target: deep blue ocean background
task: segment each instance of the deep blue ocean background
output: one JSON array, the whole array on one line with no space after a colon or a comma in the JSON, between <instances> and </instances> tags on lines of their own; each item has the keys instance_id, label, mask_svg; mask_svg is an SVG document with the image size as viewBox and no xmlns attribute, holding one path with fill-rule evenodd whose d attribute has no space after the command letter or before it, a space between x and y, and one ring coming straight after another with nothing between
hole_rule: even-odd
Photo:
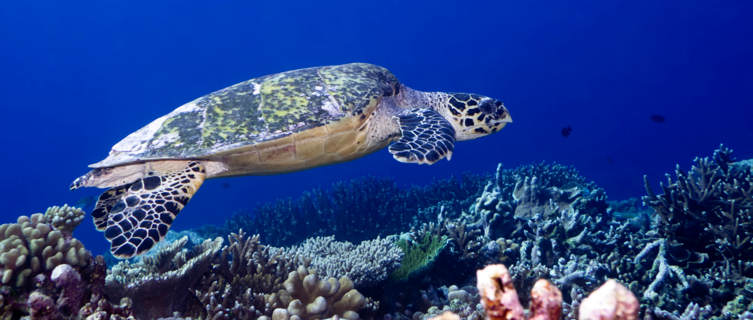
<instances>
[{"instance_id":1,"label":"deep blue ocean background","mask_svg":"<svg viewBox=\"0 0 753 320\"><path fill-rule=\"evenodd\" d=\"M356 161L278 176L244 177L207 181L172 227L180 230L211 223L220 224L233 213L279 197L295 196L308 189L363 176L393 177L402 185L421 184L465 172L492 172L501 161L506 168L543 161L555 161L577 167L581 173L606 189L611 200L643 195L642 174L657 182L679 162L686 169L694 156L710 154L721 142L735 149L738 159L753 157L753 1L435 1L415 2L384 0L380 1L125 1L5 1L0 8L0 134L1 200L0 223L11 222L19 215L43 211L47 207L97 195L101 190L67 190L71 181L88 170L86 165L103 159L114 143L154 119L199 96L252 77L304 67L361 61L386 66L405 84L416 89L477 92L504 100L515 122L493 136L458 144L452 159L429 167L396 163L386 150ZM103 252L108 244L88 219L76 234L94 252ZM561 136L561 128L573 127L570 137ZM661 115L665 122L652 122L652 115Z\"/></svg>"}]
</instances>

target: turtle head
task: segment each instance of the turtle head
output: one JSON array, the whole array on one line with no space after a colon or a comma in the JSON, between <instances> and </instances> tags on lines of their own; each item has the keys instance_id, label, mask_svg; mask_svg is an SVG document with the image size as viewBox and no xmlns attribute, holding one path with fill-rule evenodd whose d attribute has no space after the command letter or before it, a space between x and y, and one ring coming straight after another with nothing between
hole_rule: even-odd
<instances>
[{"instance_id":1,"label":"turtle head","mask_svg":"<svg viewBox=\"0 0 753 320\"><path fill-rule=\"evenodd\" d=\"M507 123L512 122L509 112L501 101L488 97L474 94L458 93L449 93L447 97L446 107L449 112L445 113L447 120L451 122L456 132L456 139L460 141L473 139L487 135L501 130Z\"/></svg>"}]
</instances>

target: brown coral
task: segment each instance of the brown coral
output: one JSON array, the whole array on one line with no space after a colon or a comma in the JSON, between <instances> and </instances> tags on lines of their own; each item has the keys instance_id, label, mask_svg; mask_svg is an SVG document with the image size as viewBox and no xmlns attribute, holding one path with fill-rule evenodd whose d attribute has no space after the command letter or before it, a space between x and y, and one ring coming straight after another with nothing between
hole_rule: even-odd
<instances>
[{"instance_id":1,"label":"brown coral","mask_svg":"<svg viewBox=\"0 0 753 320\"><path fill-rule=\"evenodd\" d=\"M56 266L65 263L75 267L82 267L88 265L92 255L86 250L81 242L66 235L49 224L43 214L34 214L30 217L24 216L19 217L16 223L0 225L0 276L0 282L4 285L20 288L26 286L31 278L38 274L52 271Z\"/></svg>"},{"instance_id":2,"label":"brown coral","mask_svg":"<svg viewBox=\"0 0 753 320\"><path fill-rule=\"evenodd\" d=\"M321 279L315 274L304 267L299 267L298 270L290 272L288 279L284 282L285 290L288 296L282 296L281 301L289 301L286 309L279 308L274 310L272 319L322 319L334 316L341 319L359 319L357 311L365 305L366 299L357 290L353 289L353 282L344 276L337 280L333 278Z\"/></svg>"}]
</instances>

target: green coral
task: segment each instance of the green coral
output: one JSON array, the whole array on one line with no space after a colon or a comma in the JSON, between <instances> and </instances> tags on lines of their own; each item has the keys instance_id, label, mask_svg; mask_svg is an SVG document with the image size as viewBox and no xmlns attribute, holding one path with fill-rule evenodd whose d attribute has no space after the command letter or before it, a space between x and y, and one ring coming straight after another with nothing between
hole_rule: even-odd
<instances>
[{"instance_id":1,"label":"green coral","mask_svg":"<svg viewBox=\"0 0 753 320\"><path fill-rule=\"evenodd\" d=\"M404 238L397 241L397 246L403 250L404 256L399 268L391 274L390 278L395 281L406 281L431 267L434 261L447 245L448 241L447 237L429 233L425 233L418 241L414 242Z\"/></svg>"}]
</instances>

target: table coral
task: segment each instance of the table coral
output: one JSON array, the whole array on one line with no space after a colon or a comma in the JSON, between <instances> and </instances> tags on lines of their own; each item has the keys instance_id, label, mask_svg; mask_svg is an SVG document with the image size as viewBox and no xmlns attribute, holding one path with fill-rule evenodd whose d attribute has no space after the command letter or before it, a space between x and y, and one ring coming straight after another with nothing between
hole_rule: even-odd
<instances>
[{"instance_id":1,"label":"table coral","mask_svg":"<svg viewBox=\"0 0 753 320\"><path fill-rule=\"evenodd\" d=\"M189 308L188 297L193 298L192 288L210 268L212 260L222 247L222 239L206 240L200 245L195 247L191 250L182 250L188 238L184 237L163 248L152 256L144 257L139 263L132 263L124 261L112 267L106 278L106 292L111 299L118 299L125 297L130 298L136 307L134 310L139 318L152 318L171 315L173 311L181 311Z\"/></svg>"},{"instance_id":2,"label":"table coral","mask_svg":"<svg viewBox=\"0 0 753 320\"><path fill-rule=\"evenodd\" d=\"M310 260L309 268L314 269L319 274L329 277L338 278L344 276L353 280L355 286L361 288L372 287L386 280L388 276L400 266L404 253L395 243L393 239L378 237L372 240L364 241L357 245L349 242L334 241L335 236L317 237L308 239L302 243L285 250L285 254L303 257Z\"/></svg>"}]
</instances>

